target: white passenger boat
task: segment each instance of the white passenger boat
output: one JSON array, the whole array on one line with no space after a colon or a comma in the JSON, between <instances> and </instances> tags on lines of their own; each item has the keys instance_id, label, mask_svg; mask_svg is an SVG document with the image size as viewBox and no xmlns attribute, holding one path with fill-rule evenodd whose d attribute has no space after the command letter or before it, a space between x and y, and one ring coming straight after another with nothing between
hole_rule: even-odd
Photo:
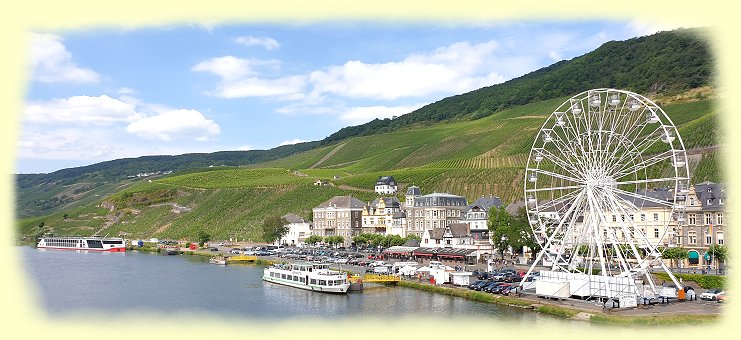
<instances>
[{"instance_id":1,"label":"white passenger boat","mask_svg":"<svg viewBox=\"0 0 741 340\"><path fill-rule=\"evenodd\" d=\"M309 263L294 263L292 264L280 264L271 266L264 269L263 281L266 281L298 288L314 291L332 293L347 293L349 287L349 283L347 279L347 273L329 270L329 264Z\"/></svg>"},{"instance_id":2,"label":"white passenger boat","mask_svg":"<svg viewBox=\"0 0 741 340\"><path fill-rule=\"evenodd\" d=\"M37 245L37 248L53 249L74 250L100 251L107 252L125 252L126 248L124 239L120 238L90 237L41 237Z\"/></svg>"}]
</instances>

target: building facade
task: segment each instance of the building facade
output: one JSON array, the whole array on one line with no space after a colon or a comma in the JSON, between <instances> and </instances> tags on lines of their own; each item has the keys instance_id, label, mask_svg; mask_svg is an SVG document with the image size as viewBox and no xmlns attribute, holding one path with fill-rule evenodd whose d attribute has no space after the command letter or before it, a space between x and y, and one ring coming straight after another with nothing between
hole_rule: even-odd
<instances>
[{"instance_id":1,"label":"building facade","mask_svg":"<svg viewBox=\"0 0 741 340\"><path fill-rule=\"evenodd\" d=\"M421 195L420 187L412 186L408 188L405 198L404 211L406 215L407 224L405 234L413 234L422 237L423 231L447 226L451 224L460 223L463 217L463 211L467 208L467 203L465 197L444 193L434 193L426 195Z\"/></svg>"},{"instance_id":2,"label":"building facade","mask_svg":"<svg viewBox=\"0 0 741 340\"><path fill-rule=\"evenodd\" d=\"M352 237L360 235L362 226L362 213L365 203L351 196L336 196L312 209L313 217L313 227L312 234L324 237L329 236L342 236L344 240L344 245L349 245L352 241Z\"/></svg>"},{"instance_id":3,"label":"building facade","mask_svg":"<svg viewBox=\"0 0 741 340\"><path fill-rule=\"evenodd\" d=\"M288 232L280 239L275 241L275 245L303 246L305 239L311 235L312 228L312 224L310 221L306 221L301 217L295 214L290 213L282 216L288 223Z\"/></svg>"},{"instance_id":4,"label":"building facade","mask_svg":"<svg viewBox=\"0 0 741 340\"><path fill-rule=\"evenodd\" d=\"M713 245L725 245L727 240L727 215L725 211L727 193L725 185L711 182L702 182L689 188L686 200L686 216L678 233L678 243L688 251L689 256L683 265L691 267L704 267L710 265L715 266L712 252L708 250Z\"/></svg>"},{"instance_id":5,"label":"building facade","mask_svg":"<svg viewBox=\"0 0 741 340\"><path fill-rule=\"evenodd\" d=\"M488 197L481 197L466 207L466 208L463 212L463 217L460 222L466 224L469 226L471 234L475 241L481 243L485 242L491 244L490 235L488 227L488 222L489 210L493 207L501 207L503 204L499 197L490 196Z\"/></svg>"},{"instance_id":6,"label":"building facade","mask_svg":"<svg viewBox=\"0 0 741 340\"><path fill-rule=\"evenodd\" d=\"M397 184L395 180L392 176L382 176L378 178L378 179L375 185L375 192L380 195L392 195L397 193Z\"/></svg>"},{"instance_id":7,"label":"building facade","mask_svg":"<svg viewBox=\"0 0 741 340\"><path fill-rule=\"evenodd\" d=\"M362 233L390 234L394 226L394 214L401 212L401 206L399 200L395 197L382 197L374 200L364 207L362 213Z\"/></svg>"}]
</instances>

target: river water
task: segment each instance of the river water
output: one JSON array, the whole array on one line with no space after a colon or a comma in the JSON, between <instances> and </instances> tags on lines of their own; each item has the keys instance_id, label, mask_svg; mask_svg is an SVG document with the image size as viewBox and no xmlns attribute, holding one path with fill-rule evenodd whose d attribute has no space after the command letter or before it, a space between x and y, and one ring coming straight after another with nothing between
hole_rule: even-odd
<instances>
[{"instance_id":1,"label":"river water","mask_svg":"<svg viewBox=\"0 0 741 340\"><path fill-rule=\"evenodd\" d=\"M300 317L321 318L371 317L392 319L399 316L428 316L496 319L511 324L532 325L539 322L554 323L554 318L529 311L405 288L366 285L366 291L339 295L322 294L264 282L261 278L263 267L252 265L236 265L220 266L209 264L206 258L198 256L167 256L137 252L115 253L101 253L54 250L41 250L30 247L19 247L21 258L44 309L50 316L89 312L124 313L143 311L157 314L180 313L205 313L219 317L259 319L278 319Z\"/></svg>"}]
</instances>

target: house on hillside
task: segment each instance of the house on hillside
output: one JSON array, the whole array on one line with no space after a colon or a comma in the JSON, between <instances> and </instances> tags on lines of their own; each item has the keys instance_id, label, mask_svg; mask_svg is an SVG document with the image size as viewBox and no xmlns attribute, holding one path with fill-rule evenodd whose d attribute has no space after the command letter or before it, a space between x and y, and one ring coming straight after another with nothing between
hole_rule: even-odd
<instances>
[{"instance_id":1,"label":"house on hillside","mask_svg":"<svg viewBox=\"0 0 741 340\"><path fill-rule=\"evenodd\" d=\"M377 181L375 185L375 192L381 195L391 195L396 194L397 190L398 190L397 183L392 176L380 176Z\"/></svg>"}]
</instances>

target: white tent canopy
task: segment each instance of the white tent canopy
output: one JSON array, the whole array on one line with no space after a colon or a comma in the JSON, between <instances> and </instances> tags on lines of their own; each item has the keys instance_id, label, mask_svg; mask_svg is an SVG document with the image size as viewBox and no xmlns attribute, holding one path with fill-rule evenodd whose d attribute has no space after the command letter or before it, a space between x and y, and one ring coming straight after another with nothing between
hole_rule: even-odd
<instances>
[{"instance_id":1,"label":"white tent canopy","mask_svg":"<svg viewBox=\"0 0 741 340\"><path fill-rule=\"evenodd\" d=\"M401 274L406 275L414 275L416 272L416 268L412 266L408 266L408 265L401 268L400 269Z\"/></svg>"}]
</instances>

